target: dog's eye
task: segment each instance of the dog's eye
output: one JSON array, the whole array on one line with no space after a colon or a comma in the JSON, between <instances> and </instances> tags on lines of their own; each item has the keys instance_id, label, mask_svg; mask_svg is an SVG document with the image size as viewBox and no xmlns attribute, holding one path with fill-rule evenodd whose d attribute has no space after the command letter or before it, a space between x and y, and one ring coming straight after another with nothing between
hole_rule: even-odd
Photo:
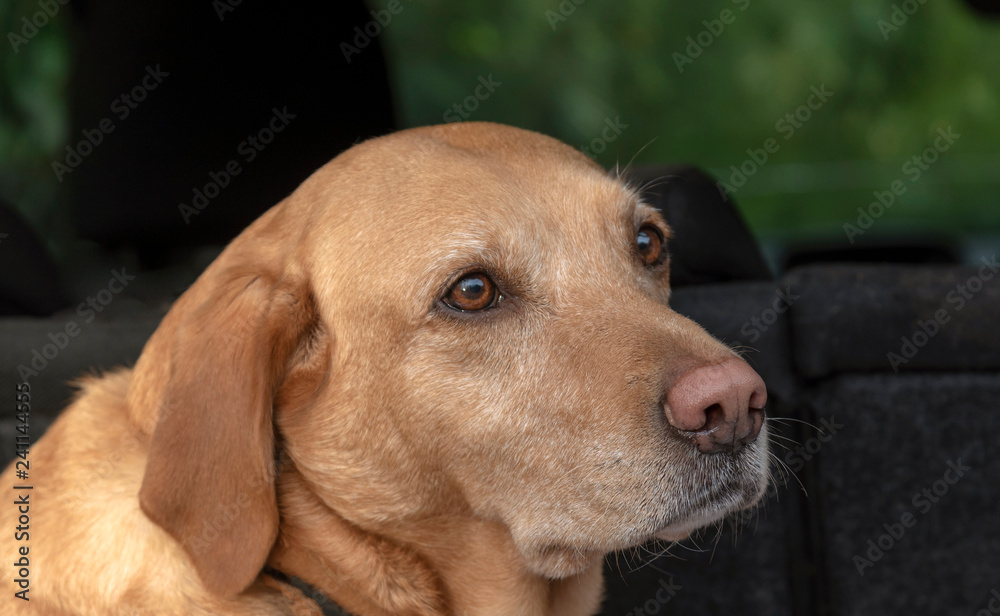
<instances>
[{"instance_id":1,"label":"dog's eye","mask_svg":"<svg viewBox=\"0 0 1000 616\"><path fill-rule=\"evenodd\" d=\"M651 266L660 263L663 249L663 237L659 229L652 225L647 224L641 226L637 234L636 245L639 256L644 265Z\"/></svg>"},{"instance_id":2,"label":"dog's eye","mask_svg":"<svg viewBox=\"0 0 1000 616\"><path fill-rule=\"evenodd\" d=\"M482 273L473 273L465 276L452 286L444 298L445 304L454 309L464 311L476 311L490 308L497 304L501 298L493 281L486 275Z\"/></svg>"}]
</instances>

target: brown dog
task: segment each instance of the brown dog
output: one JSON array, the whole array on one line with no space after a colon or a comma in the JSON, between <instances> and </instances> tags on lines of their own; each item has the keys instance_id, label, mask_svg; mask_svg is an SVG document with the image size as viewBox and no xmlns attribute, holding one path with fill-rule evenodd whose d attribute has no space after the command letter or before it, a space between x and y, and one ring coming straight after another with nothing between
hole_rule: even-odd
<instances>
[{"instance_id":1,"label":"brown dog","mask_svg":"<svg viewBox=\"0 0 1000 616\"><path fill-rule=\"evenodd\" d=\"M357 145L324 167L237 237L175 305L151 338L134 368L83 381L81 394L32 450L31 603L5 596L2 604L24 614L315 614L316 607L273 571L303 579L357 615L585 615L599 609L603 554L657 538L674 540L758 500L766 484L765 388L759 377L725 345L670 309L665 221L631 189L570 147L535 133L484 122L405 131ZM10 532L0 540L7 586L17 548ZM12 499L4 497L0 520L18 519ZM17 484L9 466L0 485Z\"/></svg>"}]
</instances>

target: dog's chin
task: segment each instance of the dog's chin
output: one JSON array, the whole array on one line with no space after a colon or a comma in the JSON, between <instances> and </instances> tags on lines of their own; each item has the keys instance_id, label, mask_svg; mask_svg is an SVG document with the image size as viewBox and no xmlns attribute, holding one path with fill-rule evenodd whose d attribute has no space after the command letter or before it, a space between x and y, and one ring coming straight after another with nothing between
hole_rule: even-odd
<instances>
[{"instance_id":1,"label":"dog's chin","mask_svg":"<svg viewBox=\"0 0 1000 616\"><path fill-rule=\"evenodd\" d=\"M525 555L527 567L534 573L550 579L560 579L581 574L603 558L606 552L602 551L580 549L575 547L559 545L550 545Z\"/></svg>"},{"instance_id":2,"label":"dog's chin","mask_svg":"<svg viewBox=\"0 0 1000 616\"><path fill-rule=\"evenodd\" d=\"M766 482L761 482L757 486L734 493L729 497L682 515L656 531L648 534L639 533L606 550L598 550L561 544L553 544L522 552L528 568L535 573L550 579L560 579L580 574L592 566L609 552L619 549L635 547L653 539L675 542L682 541L698 530L717 522L733 512L750 508L756 504L766 489Z\"/></svg>"},{"instance_id":3,"label":"dog's chin","mask_svg":"<svg viewBox=\"0 0 1000 616\"><path fill-rule=\"evenodd\" d=\"M703 512L680 521L669 524L653 534L652 538L673 542L678 542L688 538L693 533L698 530L714 523L724 518L729 512L725 510L718 510L713 512Z\"/></svg>"},{"instance_id":4,"label":"dog's chin","mask_svg":"<svg viewBox=\"0 0 1000 616\"><path fill-rule=\"evenodd\" d=\"M611 551L633 548L654 539L675 542L682 541L698 530L718 522L733 513L754 507L766 493L767 477L765 469L766 444L748 447L741 455L739 465L743 467L734 477L721 473L719 468L702 468L694 473L694 477L703 476L685 491L688 507L667 506L659 515L652 515L625 525L633 530L625 536L588 537L578 543L579 537L560 543L520 545L520 551L529 570L550 579L560 579L583 573ZM602 545L607 549L595 548Z\"/></svg>"},{"instance_id":5,"label":"dog's chin","mask_svg":"<svg viewBox=\"0 0 1000 616\"><path fill-rule=\"evenodd\" d=\"M696 531L724 519L727 515L752 508L759 502L766 492L767 486L767 480L763 473L753 481L748 481L743 485L722 495L716 495L710 501L695 509L677 517L654 533L652 538L676 542L687 538Z\"/></svg>"}]
</instances>

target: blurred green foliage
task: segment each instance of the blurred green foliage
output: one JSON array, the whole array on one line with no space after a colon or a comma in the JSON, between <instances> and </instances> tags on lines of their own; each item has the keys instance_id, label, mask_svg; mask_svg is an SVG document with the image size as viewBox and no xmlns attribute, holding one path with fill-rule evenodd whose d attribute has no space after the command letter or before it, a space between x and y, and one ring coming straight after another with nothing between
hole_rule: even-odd
<instances>
[{"instance_id":1,"label":"blurred green foliage","mask_svg":"<svg viewBox=\"0 0 1000 616\"><path fill-rule=\"evenodd\" d=\"M467 0L401 0L403 8L381 29L403 126L441 123L456 104L468 119L504 122L550 134L580 148L592 149L601 164L688 162L708 168L724 180L771 137L780 145L734 195L756 232L778 237L844 238L843 224L857 220L857 209L872 203L874 190L886 190L894 180L905 180L907 190L872 230L871 235L930 230L963 234L996 233L1000 228L1000 24L978 18L956 0L810 1L715 0L701 3L652 0L518 0L490 3ZM15 203L43 233L54 224L60 196L49 166L68 138L65 88L70 65L65 20L56 17L15 53L7 33L20 31L25 17L38 11L37 0L0 0L0 26L6 38L0 66L0 196ZM938 129L950 127L962 137L913 183L903 172L903 164L932 144ZM789 136L775 124L807 102L814 85L834 94ZM472 99L481 77L501 84L483 100ZM608 122L626 125L612 139L594 146ZM368 0L371 10L384 10L388 0ZM895 29L886 29L894 14L907 20ZM679 54L690 55L690 62L678 63Z\"/></svg>"},{"instance_id":2,"label":"blurred green foliage","mask_svg":"<svg viewBox=\"0 0 1000 616\"><path fill-rule=\"evenodd\" d=\"M873 190L886 190L894 180L905 180L907 190L872 230L872 235L924 230L966 233L998 231L1000 222L1000 24L978 18L956 0L911 0L908 5L894 0L825 2L717 0L711 2L562 0L486 3L469 0L409 1L383 30L402 121L407 126L442 122L444 112L473 93L479 76L489 76L503 84L467 118L508 123L548 133L582 149L599 137L608 117L629 125L596 159L603 164L690 162L708 168L724 179L770 137L781 146L734 195L753 228L763 234L844 238L843 223L857 221L858 209L874 201ZM932 144L938 128L950 127L962 137L913 183L902 166ZM777 122L806 103L812 86L823 86L835 94L790 136L775 129ZM691 62L678 65L676 54L698 53L690 41L708 43ZM385 7L384 0L370 0L372 10Z\"/></svg>"},{"instance_id":3,"label":"blurred green foliage","mask_svg":"<svg viewBox=\"0 0 1000 616\"><path fill-rule=\"evenodd\" d=\"M54 224L59 198L56 182L49 164L68 138L66 87L69 73L69 55L65 20L57 15L40 28L24 25L40 10L37 0L0 0L0 31L3 35L0 54L0 197L14 204L36 228L44 232Z\"/></svg>"}]
</instances>

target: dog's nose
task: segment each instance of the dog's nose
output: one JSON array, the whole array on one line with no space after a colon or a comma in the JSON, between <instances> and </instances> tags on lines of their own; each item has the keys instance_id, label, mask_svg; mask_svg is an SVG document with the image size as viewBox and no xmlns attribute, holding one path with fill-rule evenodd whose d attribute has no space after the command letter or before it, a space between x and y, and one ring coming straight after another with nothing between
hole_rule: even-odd
<instances>
[{"instance_id":1,"label":"dog's nose","mask_svg":"<svg viewBox=\"0 0 1000 616\"><path fill-rule=\"evenodd\" d=\"M718 364L699 366L688 371L675 381L667 393L665 409L669 424L694 440L699 449L704 453L735 452L756 438L762 427L767 396L765 384L759 375L743 361L733 357Z\"/></svg>"}]
</instances>

